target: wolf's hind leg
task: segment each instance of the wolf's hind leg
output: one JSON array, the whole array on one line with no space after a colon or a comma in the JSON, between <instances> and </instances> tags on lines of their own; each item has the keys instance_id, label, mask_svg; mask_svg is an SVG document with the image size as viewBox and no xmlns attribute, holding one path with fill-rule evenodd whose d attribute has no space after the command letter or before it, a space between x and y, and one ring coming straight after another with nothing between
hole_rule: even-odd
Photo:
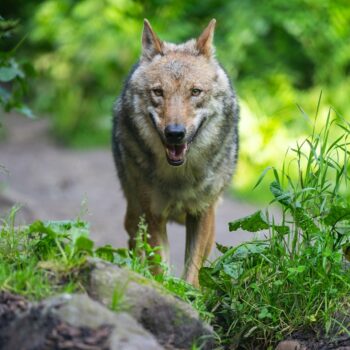
<instances>
[{"instance_id":1,"label":"wolf's hind leg","mask_svg":"<svg viewBox=\"0 0 350 350\"><path fill-rule=\"evenodd\" d=\"M186 239L185 264L184 279L195 286L198 286L198 273L203 263L210 253L215 239L215 207L213 204L207 211L197 216L188 214L186 220Z\"/></svg>"}]
</instances>

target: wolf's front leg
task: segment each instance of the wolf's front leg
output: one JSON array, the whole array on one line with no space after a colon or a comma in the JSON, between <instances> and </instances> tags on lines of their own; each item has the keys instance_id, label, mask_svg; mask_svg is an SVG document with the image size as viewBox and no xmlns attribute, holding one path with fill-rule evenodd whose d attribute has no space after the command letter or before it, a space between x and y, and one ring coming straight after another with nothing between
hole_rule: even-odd
<instances>
[{"instance_id":1,"label":"wolf's front leg","mask_svg":"<svg viewBox=\"0 0 350 350\"><path fill-rule=\"evenodd\" d=\"M155 215L151 213L147 210L143 209L138 205L137 201L128 201L127 211L125 218L125 227L129 235L129 249L135 249L136 237L137 237L138 227L139 222L142 215L146 215L146 222L148 226L148 231L149 235L148 242L152 247L159 247L159 250L157 252L161 257L163 262L169 262L169 247L166 229L166 220L159 216ZM159 267L154 268L154 273L159 273L160 271Z\"/></svg>"},{"instance_id":2,"label":"wolf's front leg","mask_svg":"<svg viewBox=\"0 0 350 350\"><path fill-rule=\"evenodd\" d=\"M187 214L186 223L186 240L185 263L184 279L195 286L199 286L198 277L198 273L204 261L209 255L213 245L215 237L215 206L213 205L203 213L197 216Z\"/></svg>"},{"instance_id":3,"label":"wolf's front leg","mask_svg":"<svg viewBox=\"0 0 350 350\"><path fill-rule=\"evenodd\" d=\"M166 219L156 215L150 213L146 213L146 221L148 225L148 232L150 236L148 240L149 244L153 247L159 247L159 250L157 252L161 257L163 262L169 263L169 246L166 227ZM153 270L155 274L162 272L158 265Z\"/></svg>"}]
</instances>

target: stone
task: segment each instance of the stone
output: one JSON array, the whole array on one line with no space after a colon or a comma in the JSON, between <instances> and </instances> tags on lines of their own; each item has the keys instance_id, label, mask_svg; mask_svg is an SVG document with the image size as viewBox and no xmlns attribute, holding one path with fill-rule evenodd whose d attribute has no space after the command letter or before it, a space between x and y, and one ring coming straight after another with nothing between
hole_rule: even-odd
<instances>
[{"instance_id":1,"label":"stone","mask_svg":"<svg viewBox=\"0 0 350 350\"><path fill-rule=\"evenodd\" d=\"M108 350L160 350L164 348L158 344L156 339L129 315L125 313L114 313L99 303L93 300L84 294L64 294L43 301L37 305L33 305L29 310L21 314L8 326L0 330L0 348L6 350L19 349L23 350L46 349Z\"/></svg>"},{"instance_id":2,"label":"stone","mask_svg":"<svg viewBox=\"0 0 350 350\"><path fill-rule=\"evenodd\" d=\"M129 270L101 260L100 259L90 258L87 264L86 290L91 297L110 307L114 304L117 296L118 304L113 306L126 312L135 318L146 329L153 334L161 345L168 349L190 349L193 344L200 344L202 349L212 349L214 345L213 334L212 328L200 319L197 312L189 305L178 298L170 294L160 285L141 276Z\"/></svg>"},{"instance_id":3,"label":"stone","mask_svg":"<svg viewBox=\"0 0 350 350\"><path fill-rule=\"evenodd\" d=\"M307 348L297 340L285 340L283 341L282 341L277 345L276 350L307 350Z\"/></svg>"},{"instance_id":4,"label":"stone","mask_svg":"<svg viewBox=\"0 0 350 350\"><path fill-rule=\"evenodd\" d=\"M7 292L1 290L0 295L0 329L6 324L10 322L15 318L17 314L26 311L30 307L29 303L24 297Z\"/></svg>"}]
</instances>

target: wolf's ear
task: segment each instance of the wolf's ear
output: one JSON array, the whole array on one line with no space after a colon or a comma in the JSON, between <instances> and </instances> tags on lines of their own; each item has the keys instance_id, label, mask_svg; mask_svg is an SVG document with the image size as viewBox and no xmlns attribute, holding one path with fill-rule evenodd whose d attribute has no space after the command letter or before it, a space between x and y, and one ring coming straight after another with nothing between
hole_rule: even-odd
<instances>
[{"instance_id":1,"label":"wolf's ear","mask_svg":"<svg viewBox=\"0 0 350 350\"><path fill-rule=\"evenodd\" d=\"M142 37L142 57L147 58L145 59L151 60L155 55L159 54L163 54L162 49L163 51L163 44L162 42L155 33L152 28L148 20L144 18L144 25Z\"/></svg>"},{"instance_id":2,"label":"wolf's ear","mask_svg":"<svg viewBox=\"0 0 350 350\"><path fill-rule=\"evenodd\" d=\"M213 55L214 52L213 45L214 29L215 31L216 20L212 19L208 25L204 30L200 36L198 38L196 42L197 50L198 48L199 53L209 58Z\"/></svg>"}]
</instances>

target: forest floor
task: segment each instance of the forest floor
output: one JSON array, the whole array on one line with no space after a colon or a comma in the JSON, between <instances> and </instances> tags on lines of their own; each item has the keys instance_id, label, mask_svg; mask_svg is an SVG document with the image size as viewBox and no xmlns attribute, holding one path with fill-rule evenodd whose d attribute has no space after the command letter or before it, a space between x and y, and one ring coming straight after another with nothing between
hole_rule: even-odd
<instances>
[{"instance_id":1,"label":"forest floor","mask_svg":"<svg viewBox=\"0 0 350 350\"><path fill-rule=\"evenodd\" d=\"M18 216L18 223L28 223L36 219L47 220L63 220L74 219L79 215L91 224L91 237L97 245L110 244L116 247L126 247L127 237L123 227L123 220L126 204L117 177L110 149L78 150L67 149L57 144L50 134L50 125L48 119L29 120L17 115L9 115L3 118L3 128L0 144L0 163L6 170L0 169L0 213L4 213L9 210L14 203L21 203L23 207ZM218 208L216 220L217 242L224 245L235 245L252 237L250 233L242 232L229 233L228 228L228 222L251 213L257 209L252 206L233 199L226 195ZM184 227L174 224L169 224L168 229L171 251L171 264L178 273L182 267L185 241Z\"/></svg>"}]
</instances>

